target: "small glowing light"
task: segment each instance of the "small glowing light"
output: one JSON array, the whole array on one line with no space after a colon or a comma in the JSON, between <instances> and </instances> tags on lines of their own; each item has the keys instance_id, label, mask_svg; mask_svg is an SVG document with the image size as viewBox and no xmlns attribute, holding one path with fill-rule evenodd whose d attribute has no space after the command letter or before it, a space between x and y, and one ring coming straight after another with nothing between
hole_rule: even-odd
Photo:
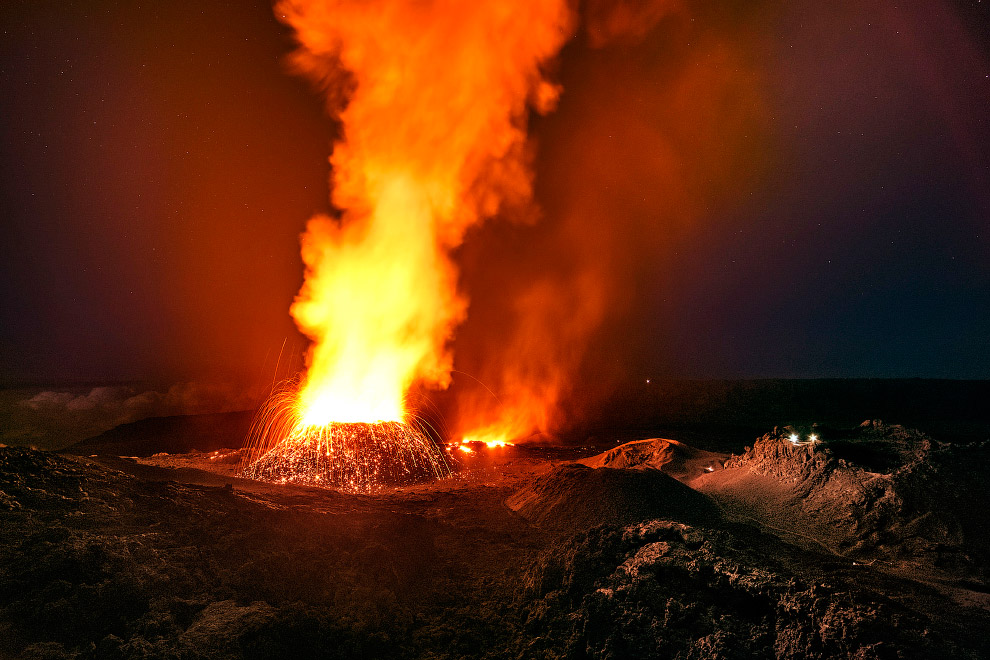
<instances>
[{"instance_id":1,"label":"small glowing light","mask_svg":"<svg viewBox=\"0 0 990 660\"><path fill-rule=\"evenodd\" d=\"M808 438L809 442L814 443L818 441L818 437L816 434L812 434L808 436Z\"/></svg>"},{"instance_id":2,"label":"small glowing light","mask_svg":"<svg viewBox=\"0 0 990 660\"><path fill-rule=\"evenodd\" d=\"M470 454L474 454L474 449L468 446L462 444L458 446L458 449L463 452Z\"/></svg>"},{"instance_id":3,"label":"small glowing light","mask_svg":"<svg viewBox=\"0 0 990 660\"><path fill-rule=\"evenodd\" d=\"M650 379L646 379L646 384L650 384L651 380Z\"/></svg>"},{"instance_id":4,"label":"small glowing light","mask_svg":"<svg viewBox=\"0 0 990 660\"><path fill-rule=\"evenodd\" d=\"M791 443L796 445L799 444L800 440L799 436L796 434L792 434L789 436L789 440Z\"/></svg>"},{"instance_id":5,"label":"small glowing light","mask_svg":"<svg viewBox=\"0 0 990 660\"><path fill-rule=\"evenodd\" d=\"M708 472L713 472L714 470L715 469L711 466L706 466L705 469Z\"/></svg>"}]
</instances>

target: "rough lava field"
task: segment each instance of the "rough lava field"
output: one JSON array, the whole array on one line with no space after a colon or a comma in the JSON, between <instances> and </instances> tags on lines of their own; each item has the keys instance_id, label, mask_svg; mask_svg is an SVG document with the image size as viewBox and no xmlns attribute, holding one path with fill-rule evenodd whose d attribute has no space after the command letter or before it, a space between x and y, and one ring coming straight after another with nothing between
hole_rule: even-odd
<instances>
[{"instance_id":1,"label":"rough lava field","mask_svg":"<svg viewBox=\"0 0 990 660\"><path fill-rule=\"evenodd\" d=\"M371 497L294 485L278 486L236 477L242 451L201 443L191 452L185 439L139 441L122 428L57 453L0 447L0 656L14 658L257 658L268 657L389 658L990 658L990 503L984 483L990 460L988 442L948 443L899 425L868 421L854 428L775 428L738 454L714 452L674 440L652 438L623 443L600 436L593 447L520 446L451 453L456 474L443 482L396 488ZM233 414L214 423L244 424Z\"/></svg>"}]
</instances>

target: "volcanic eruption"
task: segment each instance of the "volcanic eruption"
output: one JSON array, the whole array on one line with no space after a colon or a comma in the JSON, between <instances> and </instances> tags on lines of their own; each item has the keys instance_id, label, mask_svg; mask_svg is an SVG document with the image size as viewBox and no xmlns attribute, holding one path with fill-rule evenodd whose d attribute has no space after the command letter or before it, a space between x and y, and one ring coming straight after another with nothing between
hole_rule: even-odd
<instances>
[{"instance_id":1,"label":"volcanic eruption","mask_svg":"<svg viewBox=\"0 0 990 660\"><path fill-rule=\"evenodd\" d=\"M292 59L294 69L317 83L341 129L330 159L333 216L318 215L310 219L301 243L306 279L290 311L299 328L312 340L303 377L280 388L262 408L252 429L243 474L257 479L325 484L359 493L406 480L443 477L450 471L441 452L415 421L406 396L414 383L442 389L449 385L453 359L447 343L468 309L450 255L469 227L497 213L504 206L525 207L532 195L526 127L529 106L546 113L554 105L560 89L546 79L544 68L570 33L572 10L566 1L464 3L451 0L404 2L337 0L286 0L275 5L276 16L294 29L299 46Z\"/></svg>"}]
</instances>

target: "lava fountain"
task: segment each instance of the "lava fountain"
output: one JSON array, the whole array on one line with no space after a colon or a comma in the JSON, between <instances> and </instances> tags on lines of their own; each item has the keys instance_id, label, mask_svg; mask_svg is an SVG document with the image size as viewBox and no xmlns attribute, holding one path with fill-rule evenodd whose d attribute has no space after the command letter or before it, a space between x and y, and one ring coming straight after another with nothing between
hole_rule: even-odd
<instances>
[{"instance_id":1,"label":"lava fountain","mask_svg":"<svg viewBox=\"0 0 990 660\"><path fill-rule=\"evenodd\" d=\"M304 409L298 404L298 391L289 382L269 399L254 421L250 434L252 442L250 459L242 469L242 476L277 483L294 483L334 488L350 492L370 493L388 485L401 485L443 478L449 474L449 466L430 438L417 424L397 421L357 422L312 422L307 420Z\"/></svg>"},{"instance_id":2,"label":"lava fountain","mask_svg":"<svg viewBox=\"0 0 990 660\"><path fill-rule=\"evenodd\" d=\"M449 255L470 227L508 207L525 208L531 200L530 151L525 131L530 106L544 113L554 106L560 88L546 80L543 69L572 31L572 8L567 0L502 1L422 0L283 0L275 5L276 16L294 29L299 46L292 58L295 70L315 81L342 130L332 152L331 202L339 214L312 217L301 240L306 279L290 311L299 328L311 339L305 375L277 391L261 409L251 431L243 475L271 481L323 484L360 493L409 480L443 477L450 471L440 449L416 425L405 398L414 383L444 389L449 383L453 360L448 344L467 311L467 298L457 289L457 271Z\"/></svg>"}]
</instances>

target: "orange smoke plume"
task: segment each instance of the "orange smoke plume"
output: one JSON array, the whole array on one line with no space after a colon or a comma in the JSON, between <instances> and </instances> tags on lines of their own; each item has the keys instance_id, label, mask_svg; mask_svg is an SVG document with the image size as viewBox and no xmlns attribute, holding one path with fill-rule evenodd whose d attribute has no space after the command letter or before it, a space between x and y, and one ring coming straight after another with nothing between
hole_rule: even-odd
<instances>
[{"instance_id":1,"label":"orange smoke plume","mask_svg":"<svg viewBox=\"0 0 990 660\"><path fill-rule=\"evenodd\" d=\"M580 366L590 335L598 326L605 311L605 277L599 273L586 272L567 277L543 276L528 283L514 296L507 316L514 329L501 337L497 348L492 346L488 363L477 367L487 386L489 382L496 391L469 389L458 398L455 427L463 442L484 442L490 445L502 444L538 433L547 433L556 428L562 400L571 393L572 382Z\"/></svg>"},{"instance_id":2,"label":"orange smoke plume","mask_svg":"<svg viewBox=\"0 0 990 660\"><path fill-rule=\"evenodd\" d=\"M712 225L711 208L728 208L746 196L759 176L768 114L759 69L760 43L750 44L739 20L760 20L759 6L746 12L729 12L723 3L687 3L676 0L588 0L582 4L585 40L571 49L559 75L568 91L552 119L541 126L540 202L545 214L540 224L522 231L496 225L484 227L484 246L469 242L462 254L465 278L475 300L471 318L463 325L457 341L457 368L483 383L455 375L457 395L452 402L455 435L469 441L517 440L537 434L553 436L577 428L602 413L595 408L630 375L641 371L641 356L656 352L666 324L677 322L659 313L684 285L684 276L669 269L679 249L690 250L686 242L706 231L726 230Z\"/></svg>"},{"instance_id":3,"label":"orange smoke plume","mask_svg":"<svg viewBox=\"0 0 990 660\"><path fill-rule=\"evenodd\" d=\"M465 317L467 301L457 290L457 272L448 255L472 225L495 214L505 204L526 204L532 192L525 130L529 105L546 112L554 105L559 90L545 79L541 67L557 52L569 33L573 17L565 0L514 2L311 0L285 0L276 4L276 14L294 29L300 46L292 59L296 69L319 83L326 90L329 109L338 116L343 131L332 152L332 203L341 211L340 218L312 217L301 243L306 280L290 311L302 331L313 341L299 400L303 423L399 421L407 414L404 397L413 383L447 387L453 362L447 345L457 324Z\"/></svg>"}]
</instances>

